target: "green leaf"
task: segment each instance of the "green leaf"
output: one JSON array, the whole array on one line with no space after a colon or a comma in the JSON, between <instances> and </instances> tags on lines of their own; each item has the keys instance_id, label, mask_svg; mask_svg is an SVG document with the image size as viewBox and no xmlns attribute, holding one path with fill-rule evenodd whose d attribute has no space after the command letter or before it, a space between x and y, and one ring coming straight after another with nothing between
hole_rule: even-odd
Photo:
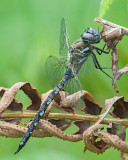
<instances>
[{"instance_id":1,"label":"green leaf","mask_svg":"<svg viewBox=\"0 0 128 160\"><path fill-rule=\"evenodd\" d=\"M108 11L111 6L114 0L101 0L99 14L99 18L103 18L107 11L107 9Z\"/></svg>"}]
</instances>

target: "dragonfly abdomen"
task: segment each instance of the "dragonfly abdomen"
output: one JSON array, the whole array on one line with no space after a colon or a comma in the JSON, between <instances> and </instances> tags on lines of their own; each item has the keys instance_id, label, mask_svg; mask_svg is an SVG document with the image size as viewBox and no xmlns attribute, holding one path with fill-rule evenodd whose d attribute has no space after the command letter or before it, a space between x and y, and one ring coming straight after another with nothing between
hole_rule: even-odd
<instances>
[{"instance_id":1,"label":"dragonfly abdomen","mask_svg":"<svg viewBox=\"0 0 128 160\"><path fill-rule=\"evenodd\" d=\"M18 153L24 146L32 134L34 130L37 126L40 119L41 119L45 112L48 107L52 101L63 87L65 84L66 83L67 83L70 78L71 70L70 68L67 68L65 72L65 74L61 81L58 84L54 89L49 95L42 105L41 105L40 109L37 113L36 116L35 116L33 121L29 127L27 132L26 132L24 137L22 139L19 145L19 147L15 153L14 154Z\"/></svg>"}]
</instances>

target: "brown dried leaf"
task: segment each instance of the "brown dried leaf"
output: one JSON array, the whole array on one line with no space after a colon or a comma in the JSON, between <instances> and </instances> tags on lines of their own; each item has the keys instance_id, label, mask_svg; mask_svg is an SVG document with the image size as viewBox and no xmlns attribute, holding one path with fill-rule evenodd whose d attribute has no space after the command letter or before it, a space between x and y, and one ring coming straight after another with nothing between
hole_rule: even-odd
<instances>
[{"instance_id":1,"label":"brown dried leaf","mask_svg":"<svg viewBox=\"0 0 128 160\"><path fill-rule=\"evenodd\" d=\"M108 133L102 132L103 131L94 133L94 135L100 138L107 144L111 147L115 147L113 148L120 150L121 152L128 153L128 147L127 143L123 141L116 135L112 135Z\"/></svg>"},{"instance_id":2,"label":"brown dried leaf","mask_svg":"<svg viewBox=\"0 0 128 160\"><path fill-rule=\"evenodd\" d=\"M112 72L114 76L115 76L115 75L117 72L118 66L118 62L119 50L115 48L112 52L111 54L112 56Z\"/></svg>"},{"instance_id":3,"label":"brown dried leaf","mask_svg":"<svg viewBox=\"0 0 128 160\"><path fill-rule=\"evenodd\" d=\"M52 103L52 105L58 109L63 110L70 113L74 113L73 105L75 107L82 95L81 96L81 91L79 91L71 95L67 95L69 94L67 93L63 90L64 91L60 91ZM84 102L86 106L86 107L81 110L89 114L96 115L100 114L102 109L102 107L98 104L90 93L86 91L83 91L84 97ZM52 91L51 89L50 91L46 92L48 93L42 94L42 104L43 102L48 96ZM33 110L29 107L27 107L27 111L28 109L31 110L29 109ZM40 108L36 108L37 110Z\"/></svg>"},{"instance_id":4,"label":"brown dried leaf","mask_svg":"<svg viewBox=\"0 0 128 160\"><path fill-rule=\"evenodd\" d=\"M82 140L82 135L71 135L63 132L63 131L56 127L56 125L54 125L49 122L44 120L40 120L40 122L38 126L38 127L46 132L51 134L53 136L60 138L64 140L66 140L74 142Z\"/></svg>"},{"instance_id":5,"label":"brown dried leaf","mask_svg":"<svg viewBox=\"0 0 128 160\"><path fill-rule=\"evenodd\" d=\"M95 143L96 137L94 135L95 131L99 129L103 129L104 127L100 124L94 124L94 125L88 128L83 134L83 138L85 149L84 150L88 149L89 150L92 152L99 154L104 152L102 151L104 150L100 150L101 143L97 144L99 143Z\"/></svg>"},{"instance_id":6,"label":"brown dried leaf","mask_svg":"<svg viewBox=\"0 0 128 160\"><path fill-rule=\"evenodd\" d=\"M101 153L105 152L109 147L110 149L109 145L107 145L102 139L98 141L95 141L94 145L101 151ZM95 140L96 139L100 137L95 136Z\"/></svg>"},{"instance_id":7,"label":"brown dried leaf","mask_svg":"<svg viewBox=\"0 0 128 160\"><path fill-rule=\"evenodd\" d=\"M103 29L100 33L107 45L107 47L112 49L112 54L111 52L112 58L112 72L114 76L115 76L115 75L117 72L118 65L118 61L119 51L116 47L119 41L122 40L123 35L120 34L122 34L121 29L122 28L113 28L107 25L105 25L104 24Z\"/></svg>"},{"instance_id":8,"label":"brown dried leaf","mask_svg":"<svg viewBox=\"0 0 128 160\"><path fill-rule=\"evenodd\" d=\"M2 87L0 87L0 97L2 97L4 93L4 92L8 90L8 88Z\"/></svg>"},{"instance_id":9,"label":"brown dried leaf","mask_svg":"<svg viewBox=\"0 0 128 160\"><path fill-rule=\"evenodd\" d=\"M74 94L69 96L68 93L63 90L62 91L61 90L55 98L52 105L58 109L61 110L71 113L74 113L74 109L72 107L72 103L74 100L76 96Z\"/></svg>"},{"instance_id":10,"label":"brown dried leaf","mask_svg":"<svg viewBox=\"0 0 128 160\"><path fill-rule=\"evenodd\" d=\"M103 114L99 115L99 118L97 122L95 123L98 124L103 120L110 110L113 104L113 100L116 100L114 99L106 99L105 102L105 112Z\"/></svg>"},{"instance_id":11,"label":"brown dried leaf","mask_svg":"<svg viewBox=\"0 0 128 160\"><path fill-rule=\"evenodd\" d=\"M64 119L58 119L60 120L53 119L49 119L51 120L48 120L51 124L56 125L57 128L59 128L64 131L64 130L70 126L72 124Z\"/></svg>"},{"instance_id":12,"label":"brown dried leaf","mask_svg":"<svg viewBox=\"0 0 128 160\"><path fill-rule=\"evenodd\" d=\"M109 105L112 105L114 107L113 111L108 114L112 115L114 117L124 118L128 118L128 102L126 101L124 101L124 97L123 96L119 97L116 96L114 97L110 99L109 99L111 104Z\"/></svg>"},{"instance_id":13,"label":"brown dried leaf","mask_svg":"<svg viewBox=\"0 0 128 160\"><path fill-rule=\"evenodd\" d=\"M41 95L41 100L42 100L41 104L43 104L45 100L46 100L48 96L52 91L53 90L49 90L49 91ZM26 110L34 110L38 111L40 109L40 105L35 105L37 106L31 105L27 107L26 106ZM45 110L45 115L46 117L49 113L50 112L52 103L48 106L48 107L46 111Z\"/></svg>"},{"instance_id":14,"label":"brown dried leaf","mask_svg":"<svg viewBox=\"0 0 128 160\"><path fill-rule=\"evenodd\" d=\"M112 50L113 50L111 54L112 56L112 72L114 76L116 75L118 67L118 63L119 57L118 59L119 54L119 50L116 48L117 44L120 40L122 40L123 35L120 36L115 39L111 40L112 41L108 43L111 44L112 42ZM110 48L110 45L107 46Z\"/></svg>"},{"instance_id":15,"label":"brown dried leaf","mask_svg":"<svg viewBox=\"0 0 128 160\"><path fill-rule=\"evenodd\" d=\"M121 152L121 158L124 160L128 160L128 158L125 154Z\"/></svg>"},{"instance_id":16,"label":"brown dried leaf","mask_svg":"<svg viewBox=\"0 0 128 160\"><path fill-rule=\"evenodd\" d=\"M103 28L101 32L100 33L102 37L105 42L108 42L121 36L122 33L121 28L114 28L110 26L106 25L103 25Z\"/></svg>"},{"instance_id":17,"label":"brown dried leaf","mask_svg":"<svg viewBox=\"0 0 128 160\"><path fill-rule=\"evenodd\" d=\"M79 134L83 134L84 131L88 129L91 125L90 122L86 121L75 121L74 124L79 127L79 131L75 133L74 134L74 135Z\"/></svg>"},{"instance_id":18,"label":"brown dried leaf","mask_svg":"<svg viewBox=\"0 0 128 160\"><path fill-rule=\"evenodd\" d=\"M124 73L128 72L128 63L124 68L121 69L115 74L114 81L115 84L116 80L120 78Z\"/></svg>"},{"instance_id":19,"label":"brown dried leaf","mask_svg":"<svg viewBox=\"0 0 128 160\"><path fill-rule=\"evenodd\" d=\"M35 88L31 85L29 84L31 83L27 83L27 82L23 84L21 88L21 91L22 89L24 93L31 99L32 103L31 105L26 108L30 108L28 109L32 108L35 108L36 111L36 108L39 108L41 104L41 96L40 95Z\"/></svg>"},{"instance_id":20,"label":"brown dried leaf","mask_svg":"<svg viewBox=\"0 0 128 160\"><path fill-rule=\"evenodd\" d=\"M3 113L12 102L15 97L15 96L19 89L23 90L23 91L32 101L32 105L30 106L40 106L41 102L41 98L39 94L38 93L35 88L32 87L29 83L25 82L20 82L15 84L10 88L11 89L6 90L2 98L1 97L0 106L0 114Z\"/></svg>"},{"instance_id":21,"label":"brown dried leaf","mask_svg":"<svg viewBox=\"0 0 128 160\"><path fill-rule=\"evenodd\" d=\"M114 89L118 94L119 92L119 90L116 84L114 84Z\"/></svg>"},{"instance_id":22,"label":"brown dried leaf","mask_svg":"<svg viewBox=\"0 0 128 160\"><path fill-rule=\"evenodd\" d=\"M108 133L113 134L111 135L116 135L121 139L124 141L125 141L126 135L126 131L125 130L127 129L118 124L114 123L112 123L111 128L109 125L107 128Z\"/></svg>"},{"instance_id":23,"label":"brown dried leaf","mask_svg":"<svg viewBox=\"0 0 128 160\"><path fill-rule=\"evenodd\" d=\"M0 136L13 137L23 137L24 135L24 134L27 130L27 127L26 130L26 131L24 131L25 128L17 125L2 121L0 121Z\"/></svg>"},{"instance_id":24,"label":"brown dried leaf","mask_svg":"<svg viewBox=\"0 0 128 160\"><path fill-rule=\"evenodd\" d=\"M81 111L85 111L83 112L93 115L97 115L101 113L102 107L98 104L90 93L86 91L83 91L84 95L84 99L85 105L86 107Z\"/></svg>"},{"instance_id":25,"label":"brown dried leaf","mask_svg":"<svg viewBox=\"0 0 128 160\"><path fill-rule=\"evenodd\" d=\"M20 126L6 122L0 121L0 136L12 137L16 138L21 137L23 137L26 132L27 132L28 128ZM47 134L43 131L39 131L35 130L32 135L34 137L38 137L42 138L50 135Z\"/></svg>"},{"instance_id":26,"label":"brown dried leaf","mask_svg":"<svg viewBox=\"0 0 128 160\"><path fill-rule=\"evenodd\" d=\"M112 54L111 52L112 58L112 72L114 76L116 75L118 67L118 61L119 51L116 47L119 41L122 40L122 39L124 35L128 35L128 29L124 27L118 25L102 19L98 18L97 18L93 21L95 21L102 24L103 26L103 28L101 32L100 32L103 39L107 46L107 49L111 49L110 48L112 49ZM119 92L119 91L116 85L114 85L114 88L117 93Z\"/></svg>"},{"instance_id":27,"label":"brown dried leaf","mask_svg":"<svg viewBox=\"0 0 128 160\"><path fill-rule=\"evenodd\" d=\"M64 140L66 140L74 142L82 140L82 135L73 135L67 134L62 131L54 125L49 122L44 120L40 120L38 127L38 131L36 128L32 134L33 137L41 137L39 138L48 137L54 136L60 138ZM27 132L28 128L20 126L6 122L0 121L0 136L13 137L23 137L26 132ZM42 129L41 131L39 130Z\"/></svg>"},{"instance_id":28,"label":"brown dried leaf","mask_svg":"<svg viewBox=\"0 0 128 160\"><path fill-rule=\"evenodd\" d=\"M14 99L13 100L9 106L8 106L6 110L17 111L22 111L23 110L23 106L21 102L17 99L16 98Z\"/></svg>"},{"instance_id":29,"label":"brown dried leaf","mask_svg":"<svg viewBox=\"0 0 128 160\"><path fill-rule=\"evenodd\" d=\"M10 105L6 108L6 110L17 111L22 111L23 106L22 105L18 99L16 98L14 98ZM7 92L8 88L0 87L0 97L2 97L5 92L6 90Z\"/></svg>"},{"instance_id":30,"label":"brown dried leaf","mask_svg":"<svg viewBox=\"0 0 128 160\"><path fill-rule=\"evenodd\" d=\"M4 122L6 122L14 124L18 124L19 123L19 119L18 118L16 119L5 119Z\"/></svg>"},{"instance_id":31,"label":"brown dried leaf","mask_svg":"<svg viewBox=\"0 0 128 160\"><path fill-rule=\"evenodd\" d=\"M79 91L71 95L69 95L64 91L60 91L59 94L58 94L53 102L53 104L56 108L72 113L74 113L74 108L73 110L72 106L75 106L78 102L82 95L81 96L81 91ZM84 109L81 110L89 114L96 115L100 114L102 109L102 108L95 100L92 95L88 92L83 90L84 98L84 102L86 106Z\"/></svg>"},{"instance_id":32,"label":"brown dried leaf","mask_svg":"<svg viewBox=\"0 0 128 160\"><path fill-rule=\"evenodd\" d=\"M81 97L81 91L79 91L71 95L68 95L67 93L63 94L65 93L61 94L63 95L63 98L61 98L60 106L66 111L72 113L74 113L74 109L76 106Z\"/></svg>"}]
</instances>

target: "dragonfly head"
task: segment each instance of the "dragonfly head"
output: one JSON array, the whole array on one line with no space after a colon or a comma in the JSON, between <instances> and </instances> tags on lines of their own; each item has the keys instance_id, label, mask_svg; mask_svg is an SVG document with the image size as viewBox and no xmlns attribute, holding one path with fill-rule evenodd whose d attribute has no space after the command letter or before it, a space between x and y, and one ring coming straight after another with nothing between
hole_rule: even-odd
<instances>
[{"instance_id":1,"label":"dragonfly head","mask_svg":"<svg viewBox=\"0 0 128 160\"><path fill-rule=\"evenodd\" d=\"M86 30L85 31L81 36L81 38L82 38L84 42L91 43L89 44L99 43L101 39L99 33L100 32L98 32L92 28L89 28Z\"/></svg>"}]
</instances>

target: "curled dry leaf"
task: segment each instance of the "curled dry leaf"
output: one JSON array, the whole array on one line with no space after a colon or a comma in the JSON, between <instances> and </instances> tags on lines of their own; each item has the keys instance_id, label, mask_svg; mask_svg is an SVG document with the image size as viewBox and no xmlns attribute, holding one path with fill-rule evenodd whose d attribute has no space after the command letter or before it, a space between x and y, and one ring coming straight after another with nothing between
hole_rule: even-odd
<instances>
[{"instance_id":1,"label":"curled dry leaf","mask_svg":"<svg viewBox=\"0 0 128 160\"><path fill-rule=\"evenodd\" d=\"M95 115L97 115L101 113L102 109L102 107L98 104L90 93L86 91L83 91L84 95L84 99L85 107L82 111L83 111L88 114Z\"/></svg>"},{"instance_id":2,"label":"curled dry leaf","mask_svg":"<svg viewBox=\"0 0 128 160\"><path fill-rule=\"evenodd\" d=\"M101 32L100 32L103 39L107 46L107 48L112 49L112 54L111 52L112 58L112 72L114 76L114 88L117 93L119 92L119 91L115 83L116 79L117 80L116 76L117 78L118 61L119 51L116 47L119 41L122 40L122 39L124 35L128 35L128 28L123 27L118 25L102 19L98 18L97 18L93 21L95 21L102 24L103 26L103 28ZM124 74L126 72L125 70Z\"/></svg>"},{"instance_id":3,"label":"curled dry leaf","mask_svg":"<svg viewBox=\"0 0 128 160\"><path fill-rule=\"evenodd\" d=\"M71 124L71 122L69 122L63 119L55 120L57 119L50 119L49 122L54 125L57 125L55 126L63 131L68 128Z\"/></svg>"},{"instance_id":4,"label":"curled dry leaf","mask_svg":"<svg viewBox=\"0 0 128 160\"><path fill-rule=\"evenodd\" d=\"M72 103L76 104L75 103L77 102L76 99L75 99L78 94L77 95L73 94L74 95L68 95L68 93L63 90L59 92L59 93L55 98L53 102L53 106L54 106L60 110L62 110L70 113L74 113L74 109L72 108L73 104ZM79 98L77 98L79 101L80 96Z\"/></svg>"},{"instance_id":5,"label":"curled dry leaf","mask_svg":"<svg viewBox=\"0 0 128 160\"><path fill-rule=\"evenodd\" d=\"M128 156L127 156L123 153L121 151L121 158L124 160L128 160Z\"/></svg>"},{"instance_id":6,"label":"curled dry leaf","mask_svg":"<svg viewBox=\"0 0 128 160\"><path fill-rule=\"evenodd\" d=\"M121 139L124 141L126 137L126 128L125 128L120 125L116 123L112 123L110 127L109 125L107 128L108 133L113 134L111 135L116 135Z\"/></svg>"},{"instance_id":7,"label":"curled dry leaf","mask_svg":"<svg viewBox=\"0 0 128 160\"><path fill-rule=\"evenodd\" d=\"M100 132L98 132L94 133L94 135L100 138L107 144L111 147L115 147L114 148L119 150L124 153L128 153L128 147L127 143L123 141L116 135L112 135L108 133L106 133L102 131Z\"/></svg>"},{"instance_id":8,"label":"curled dry leaf","mask_svg":"<svg viewBox=\"0 0 128 160\"><path fill-rule=\"evenodd\" d=\"M75 121L74 124L79 127L79 131L75 133L74 134L74 135L79 134L83 134L84 131L88 129L91 125L91 122L86 121L88 122L84 121Z\"/></svg>"},{"instance_id":9,"label":"curled dry leaf","mask_svg":"<svg viewBox=\"0 0 128 160\"><path fill-rule=\"evenodd\" d=\"M104 39L105 37L105 41L109 41L115 38L121 37L119 36L122 35L128 35L128 28L123 27L119 25L113 23L100 18L95 18L94 21L99 23L102 24L102 25L107 27L108 28L104 28L103 34L102 32Z\"/></svg>"},{"instance_id":10,"label":"curled dry leaf","mask_svg":"<svg viewBox=\"0 0 128 160\"><path fill-rule=\"evenodd\" d=\"M54 136L64 140L72 141L74 142L82 140L82 135L73 135L67 134L62 131L54 125L47 121L43 120L42 120L39 122L38 129L35 130L32 135L34 137L41 137L39 138L48 137ZM20 126L6 122L0 121L0 136L13 137L23 137L25 133L26 133L28 128Z\"/></svg>"},{"instance_id":11,"label":"curled dry leaf","mask_svg":"<svg viewBox=\"0 0 128 160\"><path fill-rule=\"evenodd\" d=\"M107 47L112 49L112 54L111 52L112 58L112 72L115 77L115 75L117 71L118 65L118 59L119 51L116 47L119 41L122 40L123 35L122 34L121 28L114 28L110 26L106 25L103 25L103 30L100 32L102 37L105 42L107 46Z\"/></svg>"},{"instance_id":12,"label":"curled dry leaf","mask_svg":"<svg viewBox=\"0 0 128 160\"><path fill-rule=\"evenodd\" d=\"M114 84L114 89L118 94L119 92L119 90L116 84Z\"/></svg>"},{"instance_id":13,"label":"curled dry leaf","mask_svg":"<svg viewBox=\"0 0 128 160\"><path fill-rule=\"evenodd\" d=\"M99 154L104 152L108 148L113 147L119 149L123 153L128 153L128 147L124 141L126 135L125 128L121 127L121 125L127 126L127 121L120 122L120 125L110 122L118 122L120 121L106 118L104 117L109 113L115 117L123 118L127 118L128 113L127 108L128 102L124 101L124 97L116 97L109 99L105 100L105 113L101 114L102 107L97 103L90 93L83 91L84 95L84 102L86 107L82 109L85 113L93 115L99 115L99 117L93 116L87 116L75 114L68 114L60 113L62 114L54 113L55 114L50 113L48 116L48 121L44 120L40 120L40 121L37 127L34 131L32 135L34 137L41 137L39 138L47 137L51 137L53 136L61 139L70 141L75 142L83 140L85 147L84 151L87 149L95 153ZM16 92L20 89L32 100L32 104L26 108L29 110L39 110L41 103L43 103L51 91L51 90L46 93L42 94L42 98L38 93L29 83L24 82L20 82L11 87L10 89L0 88L0 96L2 97L0 102L1 108L1 113L7 109L11 106L10 110L18 110L19 104L22 104L15 98ZM10 118L13 118L1 121L0 122L0 136L13 137L23 137L28 129L28 127L31 123L31 120L29 123L25 123L19 119L26 118L32 118L36 115L33 113L27 113L23 112L21 113L4 113L0 115L1 119ZM60 91L56 97L46 111L47 115L50 111L52 105L61 110L74 113L73 105L77 104L77 103L81 97L80 92L77 92L72 95L68 95L65 91ZM75 121L74 124L79 127L79 131L73 134L68 134L63 131L72 125L71 121ZM108 134L102 131L98 132L98 129L102 130L104 127L100 123L111 124L111 126L109 125L107 129ZM122 74L122 72L126 72L126 68L120 73L119 78ZM114 108L111 114L110 110L113 105ZM20 122L22 126L16 125ZM97 122L93 125L91 125L92 122ZM11 108L15 105L15 109ZM71 120L67 122L65 119ZM97 139L100 138L100 140Z\"/></svg>"},{"instance_id":14,"label":"curled dry leaf","mask_svg":"<svg viewBox=\"0 0 128 160\"><path fill-rule=\"evenodd\" d=\"M40 129L44 130L49 133L53 136L57 137L61 139L70 141L74 142L82 140L83 136L81 135L74 135L68 134L64 132L58 128L57 129L56 125L54 125L47 121L43 120L39 121L41 122L39 125Z\"/></svg>"},{"instance_id":15,"label":"curled dry leaf","mask_svg":"<svg viewBox=\"0 0 128 160\"><path fill-rule=\"evenodd\" d=\"M23 127L10 123L2 121L0 121L0 136L13 137L22 137L27 130L27 127L25 130L25 127Z\"/></svg>"},{"instance_id":16,"label":"curled dry leaf","mask_svg":"<svg viewBox=\"0 0 128 160\"><path fill-rule=\"evenodd\" d=\"M27 107L26 106L26 110L31 110L32 111L33 110L38 111L40 109L40 105L37 105L33 106L35 105L31 105ZM44 102L47 98L48 96L52 91L53 90L49 90L49 91L41 95L41 100L42 102L40 104Z\"/></svg>"},{"instance_id":17,"label":"curled dry leaf","mask_svg":"<svg viewBox=\"0 0 128 160\"><path fill-rule=\"evenodd\" d=\"M81 97L81 91L79 91L71 95L69 95L64 91L60 91L58 95L55 98L52 104L55 107L61 110L63 110L70 113L74 113L74 108L73 110L72 106L75 106L78 102ZM102 108L95 100L92 95L88 92L83 90L84 100L85 108L82 109L82 111L84 111L86 113L94 115L97 115L101 113ZM47 93L46 95L48 95Z\"/></svg>"},{"instance_id":18,"label":"curled dry leaf","mask_svg":"<svg viewBox=\"0 0 128 160\"><path fill-rule=\"evenodd\" d=\"M108 113L111 114L109 115L113 115L111 116L118 118L116 117L123 118L128 118L128 102L126 101L124 101L124 97L123 96L119 97L116 96L110 99L108 99L108 102L110 102L110 105L114 107L113 111Z\"/></svg>"},{"instance_id":19,"label":"curled dry leaf","mask_svg":"<svg viewBox=\"0 0 128 160\"><path fill-rule=\"evenodd\" d=\"M0 121L0 136L3 136L15 138L23 137L26 132L27 132L28 128L13 124L6 122ZM47 134L43 131L39 131L35 130L32 135L34 137L38 137L42 138L50 135Z\"/></svg>"},{"instance_id":20,"label":"curled dry leaf","mask_svg":"<svg viewBox=\"0 0 128 160\"><path fill-rule=\"evenodd\" d=\"M22 107L23 107L19 100L16 98L14 98L11 103L10 103L6 109L6 110L17 111L22 111ZM0 96L1 98L4 94L8 89L9 88L0 87ZM6 100L5 99L5 101L6 101Z\"/></svg>"},{"instance_id":21,"label":"curled dry leaf","mask_svg":"<svg viewBox=\"0 0 128 160\"><path fill-rule=\"evenodd\" d=\"M120 78L124 73L128 72L128 63L124 68L121 69L115 74L114 81L115 84L116 80Z\"/></svg>"},{"instance_id":22,"label":"curled dry leaf","mask_svg":"<svg viewBox=\"0 0 128 160\"><path fill-rule=\"evenodd\" d=\"M114 49L113 50L111 54L112 56L112 72L114 76L115 76L115 75L117 72L118 67L118 63L119 57L118 59L119 54L119 50L116 48Z\"/></svg>"},{"instance_id":23,"label":"curled dry leaf","mask_svg":"<svg viewBox=\"0 0 128 160\"><path fill-rule=\"evenodd\" d=\"M105 112L103 114L99 115L99 118L97 122L95 123L98 124L103 120L110 110L113 104L113 99L108 99L106 100L105 101Z\"/></svg>"},{"instance_id":24,"label":"curled dry leaf","mask_svg":"<svg viewBox=\"0 0 128 160\"><path fill-rule=\"evenodd\" d=\"M24 91L23 92L32 100L32 102L31 106L40 106L41 102L41 98L39 94L38 93L35 88L32 87L29 83L25 82L21 82L14 84L11 88L5 91L3 96L2 97L0 101L0 114L4 112L13 101L13 98L14 100L16 94L20 89Z\"/></svg>"},{"instance_id":25,"label":"curled dry leaf","mask_svg":"<svg viewBox=\"0 0 128 160\"><path fill-rule=\"evenodd\" d=\"M4 122L6 122L14 124L18 124L20 120L19 118L15 119L5 119Z\"/></svg>"},{"instance_id":26,"label":"curled dry leaf","mask_svg":"<svg viewBox=\"0 0 128 160\"><path fill-rule=\"evenodd\" d=\"M119 91L115 83L117 79L118 80L124 73L128 72L128 64L123 68L119 70L119 71L115 73L114 80L114 88L117 93L119 92Z\"/></svg>"},{"instance_id":27,"label":"curled dry leaf","mask_svg":"<svg viewBox=\"0 0 128 160\"><path fill-rule=\"evenodd\" d=\"M94 135L95 131L99 129L103 129L104 127L100 124L95 124L93 125L86 130L83 134L83 140L85 148L84 151L88 149L89 150L92 152L99 154L103 152L104 151L100 150L100 146L99 148L95 142L96 138ZM100 142L99 145L101 145Z\"/></svg>"}]
</instances>

